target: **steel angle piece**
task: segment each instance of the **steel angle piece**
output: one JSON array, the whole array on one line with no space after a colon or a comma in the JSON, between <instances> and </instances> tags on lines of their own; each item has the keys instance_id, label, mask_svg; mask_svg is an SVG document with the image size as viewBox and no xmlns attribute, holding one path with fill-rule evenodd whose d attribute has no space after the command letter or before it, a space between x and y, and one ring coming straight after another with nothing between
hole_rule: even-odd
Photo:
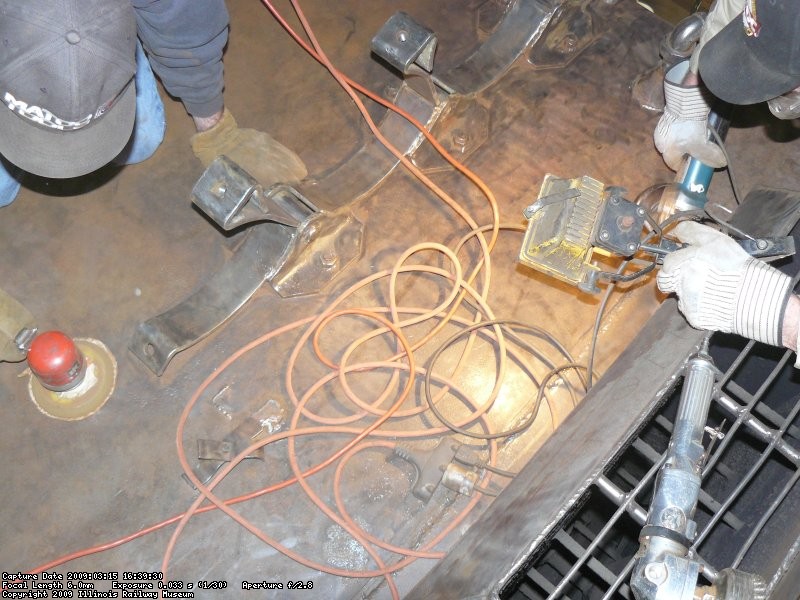
<instances>
[{"instance_id":1,"label":"steel angle piece","mask_svg":"<svg viewBox=\"0 0 800 600\"><path fill-rule=\"evenodd\" d=\"M370 50L402 73L407 74L411 71L414 63L429 73L433 70L433 63L437 42L437 37L433 31L418 23L405 12L399 11L389 18L371 41Z\"/></svg>"},{"instance_id":2,"label":"steel angle piece","mask_svg":"<svg viewBox=\"0 0 800 600\"><path fill-rule=\"evenodd\" d=\"M197 454L198 462L195 473L202 483L208 483L222 466L233 459L250 445L261 433L263 429L256 418L251 417L246 419L222 439L218 440L201 438L197 440ZM256 459L264 461L264 448L260 447L244 457L246 459Z\"/></svg>"},{"instance_id":3,"label":"steel angle piece","mask_svg":"<svg viewBox=\"0 0 800 600\"><path fill-rule=\"evenodd\" d=\"M224 156L219 156L211 163L198 180L192 190L192 202L224 230L229 231L244 225L261 221L270 221L296 227L312 214L319 209L293 187L286 184L278 183L264 189L259 182L236 163Z\"/></svg>"}]
</instances>

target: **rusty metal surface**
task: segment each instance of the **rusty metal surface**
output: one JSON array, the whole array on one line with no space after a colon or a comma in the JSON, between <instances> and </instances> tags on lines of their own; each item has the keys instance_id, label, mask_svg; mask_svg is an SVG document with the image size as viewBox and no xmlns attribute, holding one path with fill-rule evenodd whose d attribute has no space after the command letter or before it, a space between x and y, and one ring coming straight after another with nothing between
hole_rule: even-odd
<instances>
[{"instance_id":1,"label":"rusty metal surface","mask_svg":"<svg viewBox=\"0 0 800 600\"><path fill-rule=\"evenodd\" d=\"M202 169L187 144L193 127L179 104L165 97L168 136L154 159L138 166L105 169L90 180L59 182L30 179L17 201L0 212L0 272L3 288L30 308L39 326L103 340L119 361L117 391L100 412L77 424L44 419L28 399L21 365L0 364L0 427L5 451L0 492L0 522L4 523L0 570L23 571L78 549L114 539L186 510L195 493L182 479L175 449L175 427L183 406L198 384L222 361L259 334L315 311L356 279L392 265L402 251L422 239L454 244L468 229L406 172L395 171L353 208L365 227L365 254L325 296L285 298L261 288L236 317L188 352L178 354L160 380L126 350L136 323L169 308L216 273L242 237L223 234L191 207L189 194ZM635 190L673 178L651 146L656 117L637 108L627 88L636 75L656 63L657 41L667 26L632 2L599 2L575 3L584 24L576 44L562 26L542 38L547 60L535 51L523 54L497 84L453 104L436 124L434 133L486 180L499 199L502 219L522 224L521 211L533 201L545 172L571 177L585 174ZM230 3L233 29L226 59L226 103L242 126L262 128L297 150L315 176L334 170L369 139L362 122L330 77L299 51L258 3ZM368 55L369 40L390 15L401 8L439 34L438 62L446 67L461 63L491 34L510 5L499 0L390 3L310 1L304 5L331 60L376 91L397 84L397 77ZM222 578L239 587L242 580L314 580L316 598L389 597L383 581L326 577L275 552L219 514L205 514L191 522L171 564L170 576L187 581ZM583 361L598 301L517 265L521 233L503 232L494 253L494 282L489 300L500 315L547 326ZM281 337L235 365L200 404L183 441L193 449L199 440L221 440L254 413L267 412L276 424L289 416L283 372L293 341ZM411 494L412 471L377 455L362 458L360 477L348 487L350 507L378 535L400 544L416 544L448 521L465 500L442 492L425 505ZM292 487L241 509L285 545L330 564L364 568L370 558ZM732 128L728 138L743 187L761 179L776 187L792 187L792 159L784 147L768 142L763 126ZM603 327L598 368L606 369L657 306L651 281L616 300ZM58 570L158 570L169 535L169 528L112 550L71 562ZM423 146L414 161L486 224L491 216L480 194ZM253 489L291 473L280 453L267 450L262 461L246 461L225 484L225 495ZM513 439L503 447L502 466L518 470L549 436L549 427ZM428 301L438 293L421 282L403 281L397 299L408 304ZM407 594L434 564L420 559L396 577L400 591ZM326 455L333 440L304 440L303 452L309 461ZM366 306L387 300L377 290L367 290L357 299ZM766 177L757 165L781 164L779 176ZM564 421L572 406L555 407L554 422ZM751 139L761 142L746 163L744 147ZM439 547L450 548L465 530L461 528ZM492 502L484 497L469 522ZM299 380L308 384L317 374L303 371ZM494 369L491 357L474 370ZM725 188L721 176L711 190Z\"/></svg>"}]
</instances>

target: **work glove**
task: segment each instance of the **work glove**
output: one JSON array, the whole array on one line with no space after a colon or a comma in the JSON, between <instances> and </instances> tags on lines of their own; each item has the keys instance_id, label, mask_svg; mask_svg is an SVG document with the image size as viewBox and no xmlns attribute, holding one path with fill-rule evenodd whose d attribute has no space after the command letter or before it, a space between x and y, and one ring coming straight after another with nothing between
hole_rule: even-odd
<instances>
[{"instance_id":1,"label":"work glove","mask_svg":"<svg viewBox=\"0 0 800 600\"><path fill-rule=\"evenodd\" d=\"M791 278L760 260L753 258L737 243L725 234L695 222L681 222L674 229L675 235L689 246L667 255L657 277L658 288L664 293L677 293L680 310L692 327L736 334L775 346L782 345L781 334L783 315L791 293Z\"/></svg>"},{"instance_id":2,"label":"work glove","mask_svg":"<svg viewBox=\"0 0 800 600\"><path fill-rule=\"evenodd\" d=\"M267 187L275 183L292 183L300 181L307 175L306 167L299 157L291 150L278 142L265 133L251 129L240 129L233 116L226 108L220 121L209 130L197 133L191 137L191 145L194 153L206 168L217 156L224 155L240 166L263 186Z\"/></svg>"},{"instance_id":3,"label":"work glove","mask_svg":"<svg viewBox=\"0 0 800 600\"><path fill-rule=\"evenodd\" d=\"M699 86L686 86L681 84L689 65L687 60L676 65L667 72L664 81L665 108L654 132L655 146L662 155L665 162L674 172L680 169L684 155L688 154L709 166L717 168L727 165L721 148L708 139L707 124L710 107L706 97L707 92Z\"/></svg>"},{"instance_id":4,"label":"work glove","mask_svg":"<svg viewBox=\"0 0 800 600\"><path fill-rule=\"evenodd\" d=\"M798 88L772 99L768 101L769 111L776 117L785 120L790 120L800 117L800 88Z\"/></svg>"}]
</instances>

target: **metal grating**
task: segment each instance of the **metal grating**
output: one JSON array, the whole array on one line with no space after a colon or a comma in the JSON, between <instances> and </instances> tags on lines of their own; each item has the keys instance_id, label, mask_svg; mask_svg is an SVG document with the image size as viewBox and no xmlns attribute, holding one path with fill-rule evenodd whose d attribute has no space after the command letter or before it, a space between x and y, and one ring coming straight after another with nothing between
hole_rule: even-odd
<instances>
[{"instance_id":1,"label":"metal grating","mask_svg":"<svg viewBox=\"0 0 800 600\"><path fill-rule=\"evenodd\" d=\"M791 363L794 354L728 336L714 335L710 352L722 374L718 382L719 392L708 416L706 446L710 453L703 474L703 487L696 516L699 531L694 548L705 564L704 575L711 578L718 569L734 567L765 576L772 591L800 548L800 521L796 517L800 504L800 417L800 378ZM663 461L675 417L681 389L676 389L665 404L655 409L650 419L623 453L591 485L578 506L533 554L513 589L503 591L502 599L633 600L628 584L640 530L646 518L656 473Z\"/></svg>"}]
</instances>

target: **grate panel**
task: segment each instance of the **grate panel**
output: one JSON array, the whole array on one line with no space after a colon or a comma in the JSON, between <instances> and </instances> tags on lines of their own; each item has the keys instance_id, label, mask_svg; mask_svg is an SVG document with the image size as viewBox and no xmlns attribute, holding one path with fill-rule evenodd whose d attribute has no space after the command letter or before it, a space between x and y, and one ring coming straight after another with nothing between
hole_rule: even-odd
<instances>
[{"instance_id":1,"label":"grate panel","mask_svg":"<svg viewBox=\"0 0 800 600\"><path fill-rule=\"evenodd\" d=\"M704 573L710 577L718 569L733 567L762 574L774 588L778 579L771 576L797 551L800 528L796 515L800 507L800 401L800 381L790 363L790 354L749 342L732 343L731 336L717 335L712 342L711 354L723 372L718 385L720 392L709 413L706 443L708 457L703 474L703 486L695 519L699 527L694 548L705 563ZM638 536L651 498L654 479L668 445L680 395L678 388L662 407L658 408L627 449L588 490L579 509L565 520L529 563L519 589L505 592L502 598L520 599L579 598L585 600L613 600L633 598L627 583L638 546Z\"/></svg>"}]
</instances>

